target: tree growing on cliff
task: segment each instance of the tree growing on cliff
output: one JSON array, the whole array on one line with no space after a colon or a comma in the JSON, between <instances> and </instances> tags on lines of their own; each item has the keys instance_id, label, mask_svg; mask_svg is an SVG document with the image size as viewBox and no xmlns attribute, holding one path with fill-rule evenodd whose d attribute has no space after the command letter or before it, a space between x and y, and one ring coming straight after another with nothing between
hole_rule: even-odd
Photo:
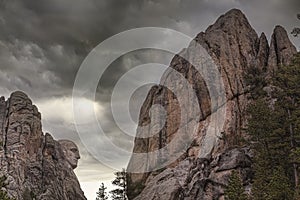
<instances>
[{"instance_id":1,"label":"tree growing on cliff","mask_svg":"<svg viewBox=\"0 0 300 200\"><path fill-rule=\"evenodd\" d=\"M281 66L278 70L274 78L273 84L275 85L277 89L274 93L274 96L277 100L275 110L277 116L279 114L278 123L281 123L281 135L284 135L287 141L288 154L289 160L290 165L291 163L293 174L293 180L295 188L299 187L299 174L298 170L300 162L299 163L300 149L300 87L300 54L298 53L294 58L292 64L288 66Z\"/></svg>"},{"instance_id":2,"label":"tree growing on cliff","mask_svg":"<svg viewBox=\"0 0 300 200\"><path fill-rule=\"evenodd\" d=\"M229 178L229 179L227 187L224 192L225 200L247 200L247 196L244 189L241 178L240 178L239 174L235 171L234 170Z\"/></svg>"},{"instance_id":3,"label":"tree growing on cliff","mask_svg":"<svg viewBox=\"0 0 300 200\"><path fill-rule=\"evenodd\" d=\"M254 176L252 187L252 200L285 200L292 199L293 195L292 185L289 176L290 166L286 163L289 163L289 149L290 151L289 135L284 131L283 127L285 126L283 122L283 113L281 107L276 104L276 105L271 106L264 95L258 95L257 100L249 106L248 113L250 116L247 130L250 142L254 151L254 162L253 166Z\"/></svg>"},{"instance_id":4,"label":"tree growing on cliff","mask_svg":"<svg viewBox=\"0 0 300 200\"><path fill-rule=\"evenodd\" d=\"M127 188L127 184L126 180L127 174L125 170L126 169L122 169L122 171L114 173L116 177L111 183L119 188L117 188L111 191L110 192L112 199L117 200L126 200L128 199L126 194Z\"/></svg>"},{"instance_id":5,"label":"tree growing on cliff","mask_svg":"<svg viewBox=\"0 0 300 200\"><path fill-rule=\"evenodd\" d=\"M284 169L280 166L273 168L272 173L269 178L269 182L267 186L268 196L266 199L275 200L289 200L293 199L294 192L290 183L290 181Z\"/></svg>"},{"instance_id":6,"label":"tree growing on cliff","mask_svg":"<svg viewBox=\"0 0 300 200\"><path fill-rule=\"evenodd\" d=\"M108 198L106 190L108 188L104 186L104 183L101 183L99 190L98 189L96 200L107 200Z\"/></svg>"},{"instance_id":7,"label":"tree growing on cliff","mask_svg":"<svg viewBox=\"0 0 300 200\"><path fill-rule=\"evenodd\" d=\"M253 170L254 170L255 174L252 186L252 198L250 199L257 200L289 200L293 199L294 192L289 177L286 173L285 169L281 166L272 165L269 160L267 156L256 155L255 158Z\"/></svg>"},{"instance_id":8,"label":"tree growing on cliff","mask_svg":"<svg viewBox=\"0 0 300 200\"><path fill-rule=\"evenodd\" d=\"M244 77L245 83L248 87L251 99L255 100L262 97L266 95L266 92L262 89L268 84L266 79L267 73L265 68L254 67L250 67L244 74Z\"/></svg>"},{"instance_id":9,"label":"tree growing on cliff","mask_svg":"<svg viewBox=\"0 0 300 200\"><path fill-rule=\"evenodd\" d=\"M300 105L300 54L297 54L291 65L287 66L280 66L278 70L275 74L272 80L273 89L272 96L272 101L266 96L259 92L256 101L249 107L248 112L250 116L247 132L248 132L250 141L255 152L253 169L255 173L252 188L252 195L254 200L261 200L268 199L277 200L299 199L296 191L299 189L299 174L298 170L300 163Z\"/></svg>"}]
</instances>

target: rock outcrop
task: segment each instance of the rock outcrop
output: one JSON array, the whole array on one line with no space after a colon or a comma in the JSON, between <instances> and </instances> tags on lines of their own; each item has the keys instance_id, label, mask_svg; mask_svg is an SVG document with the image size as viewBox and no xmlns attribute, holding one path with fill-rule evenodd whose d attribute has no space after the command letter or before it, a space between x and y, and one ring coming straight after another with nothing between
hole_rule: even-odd
<instances>
[{"instance_id":1,"label":"rock outcrop","mask_svg":"<svg viewBox=\"0 0 300 200\"><path fill-rule=\"evenodd\" d=\"M280 26L276 26L272 35L271 43L270 48L270 53L268 63L268 67L271 72L273 72L279 67L277 66L290 64L290 62L292 58L296 51L296 48L291 42L287 36L287 32L284 28Z\"/></svg>"},{"instance_id":2,"label":"rock outcrop","mask_svg":"<svg viewBox=\"0 0 300 200\"><path fill-rule=\"evenodd\" d=\"M7 183L6 190L10 196L18 200L23 200L25 196L29 196L33 199L44 200L86 200L84 195L73 169L70 164L70 159L77 163L79 156L76 150L71 151L70 147L78 149L75 144L72 146L65 146L56 140L48 133L44 134L42 131L41 119L41 115L26 94L18 91L11 94L10 98L6 102L3 96L0 100L0 176L5 175L7 178Z\"/></svg>"},{"instance_id":3,"label":"rock outcrop","mask_svg":"<svg viewBox=\"0 0 300 200\"><path fill-rule=\"evenodd\" d=\"M245 111L249 101L248 94L249 90L244 79L247 70L254 67L262 68L271 73L282 64L288 64L297 50L291 43L285 30L279 26L275 27L270 48L264 32L259 37L244 15L240 10L234 9L222 16L204 32L199 33L194 40L205 49L218 67L224 85L226 97L225 102L216 108L211 108L210 96L205 82L201 76L190 63L180 56L175 56L171 62L170 67L180 73L192 85L198 99L193 105L199 105L200 110L198 119L190 119L190 115L195 110L187 108L194 106L180 107L176 96L167 88L161 85L155 86L150 90L140 112L139 127L154 123L149 129L138 128L133 151L135 153L152 153L166 146L173 145L166 154L157 153L156 155L140 160L132 156L128 166L128 172L145 171L145 173L128 173L128 195L129 199L169 200L176 199L190 200L195 199L224 199L224 190L229 176L233 170L238 170L242 176L245 187L250 190L251 186L250 182L252 174L251 169L251 151L246 147L240 147L240 142L245 135L243 131L246 125ZM156 171L151 171L164 159L169 159L180 144L170 144L175 137L187 137L195 127L198 132L192 136L193 142L177 160ZM213 115L218 109L225 108L226 112L224 125L221 130L216 130L215 137L211 148L207 148L207 131ZM196 63L201 61L203 55L192 43L179 54ZM167 70L161 82L179 90L185 91L180 81ZM156 104L161 104L167 112L166 117L159 112L151 111L151 107ZM184 115L184 124L187 128L178 132L180 126L179 122L182 115ZM166 122L159 127L164 127L154 136L153 130L160 122ZM189 94L183 92L185 99L190 98Z\"/></svg>"}]
</instances>

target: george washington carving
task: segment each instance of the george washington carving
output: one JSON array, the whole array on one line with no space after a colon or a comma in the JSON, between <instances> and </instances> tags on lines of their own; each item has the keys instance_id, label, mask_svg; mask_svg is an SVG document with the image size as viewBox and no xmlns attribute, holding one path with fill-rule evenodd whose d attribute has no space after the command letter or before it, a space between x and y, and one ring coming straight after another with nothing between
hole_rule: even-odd
<instances>
[{"instance_id":1,"label":"george washington carving","mask_svg":"<svg viewBox=\"0 0 300 200\"><path fill-rule=\"evenodd\" d=\"M59 142L61 146L65 157L69 165L72 169L75 169L77 167L78 161L80 158L79 151L77 145L73 142L69 140L61 140L57 141Z\"/></svg>"}]
</instances>

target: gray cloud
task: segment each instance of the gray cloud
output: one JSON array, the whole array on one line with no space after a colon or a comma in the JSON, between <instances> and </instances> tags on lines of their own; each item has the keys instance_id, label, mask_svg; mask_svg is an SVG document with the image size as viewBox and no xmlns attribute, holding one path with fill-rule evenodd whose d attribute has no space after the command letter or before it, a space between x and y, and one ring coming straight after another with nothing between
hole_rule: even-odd
<instances>
[{"instance_id":1,"label":"gray cloud","mask_svg":"<svg viewBox=\"0 0 300 200\"><path fill-rule=\"evenodd\" d=\"M242 9L258 32L265 31L269 36L275 24L281 24L287 27L288 31L298 24L296 15L299 4L298 0L280 1L275 0L263 3L269 6L260 6L262 1L228 0L221 1L169 0L164 1L152 0L135 0L131 1L115 0L98 1L94 0L59 0L49 1L43 0L39 1L27 0L22 1L16 0L2 0L0 7L0 40L6 49L1 49L1 71L19 69L24 67L18 63L12 63L6 54L13 54L16 60L20 60L25 57L30 57L32 62L30 67L37 69L32 69L31 74L39 75L38 68L42 71L48 71L49 79L53 78L63 92L56 92L52 89L48 90L56 95L66 92L70 93L76 73L81 63L90 50L103 40L112 35L131 28L147 26L160 26L175 29L184 32L192 37L214 22L219 15L234 7ZM37 87L40 82L35 82L25 75L23 79L25 84L21 89L28 91L26 79L32 82L31 87L35 87L37 91L33 96L38 96L39 92L44 90ZM22 46L32 46L31 54L27 54ZM292 38L295 43L299 46L299 41ZM116 72L122 71L122 67L115 70Z\"/></svg>"}]
</instances>

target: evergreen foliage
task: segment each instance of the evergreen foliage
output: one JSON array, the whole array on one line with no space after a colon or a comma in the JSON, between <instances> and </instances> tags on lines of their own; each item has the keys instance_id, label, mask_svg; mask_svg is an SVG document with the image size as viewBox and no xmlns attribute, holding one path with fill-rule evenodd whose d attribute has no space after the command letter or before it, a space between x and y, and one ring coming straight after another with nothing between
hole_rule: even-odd
<instances>
[{"instance_id":1,"label":"evergreen foliage","mask_svg":"<svg viewBox=\"0 0 300 200\"><path fill-rule=\"evenodd\" d=\"M104 186L104 183L101 183L99 190L98 189L96 200L107 200L108 198L106 190L108 188Z\"/></svg>"},{"instance_id":2,"label":"evergreen foliage","mask_svg":"<svg viewBox=\"0 0 300 200\"><path fill-rule=\"evenodd\" d=\"M273 83L276 87L276 91L274 92L274 96L277 100L274 114L278 115L277 122L281 124L281 128L276 131L283 136L282 140L285 141L287 150L288 163L291 169L293 178L293 185L297 188L299 185L298 169L300 152L300 86L300 54L298 53L290 66L281 66L278 71L274 79Z\"/></svg>"},{"instance_id":3,"label":"evergreen foliage","mask_svg":"<svg viewBox=\"0 0 300 200\"><path fill-rule=\"evenodd\" d=\"M267 73L265 68L252 67L244 74L245 83L249 86L250 94L251 94L251 98L254 99L254 100L266 95L266 92L262 89L267 85L267 81L265 77L266 77Z\"/></svg>"},{"instance_id":4,"label":"evergreen foliage","mask_svg":"<svg viewBox=\"0 0 300 200\"><path fill-rule=\"evenodd\" d=\"M112 199L117 200L126 200L128 199L126 194L127 188L127 181L126 183L127 174L125 170L126 169L122 169L122 170L123 171L114 173L116 177L115 180L112 181L112 184L118 187L118 188L111 191L110 192Z\"/></svg>"},{"instance_id":5,"label":"evergreen foliage","mask_svg":"<svg viewBox=\"0 0 300 200\"><path fill-rule=\"evenodd\" d=\"M243 186L242 181L239 175L236 171L233 171L230 177L229 178L228 185L224 192L225 200L247 200L247 196L245 193L244 187Z\"/></svg>"},{"instance_id":6,"label":"evergreen foliage","mask_svg":"<svg viewBox=\"0 0 300 200\"><path fill-rule=\"evenodd\" d=\"M285 170L281 167L280 166L273 169L271 174L269 178L269 182L267 186L267 190L268 192L266 200L289 200L293 199L293 191L291 186L290 181L288 177L285 173Z\"/></svg>"},{"instance_id":7,"label":"evergreen foliage","mask_svg":"<svg viewBox=\"0 0 300 200\"><path fill-rule=\"evenodd\" d=\"M257 80L264 79L263 74L256 73L257 77L253 76L249 83L252 84L251 96L255 99L248 109L249 119L247 131L249 136L249 140L255 153L253 169L255 173L252 188L252 198L255 200L282 200L299 199L299 177L298 173L300 161L300 83L300 54L296 54L295 58L290 66L280 66L274 77L271 78L269 84L273 87L271 97L266 95L263 91L264 89L263 84L259 84Z\"/></svg>"}]
</instances>

